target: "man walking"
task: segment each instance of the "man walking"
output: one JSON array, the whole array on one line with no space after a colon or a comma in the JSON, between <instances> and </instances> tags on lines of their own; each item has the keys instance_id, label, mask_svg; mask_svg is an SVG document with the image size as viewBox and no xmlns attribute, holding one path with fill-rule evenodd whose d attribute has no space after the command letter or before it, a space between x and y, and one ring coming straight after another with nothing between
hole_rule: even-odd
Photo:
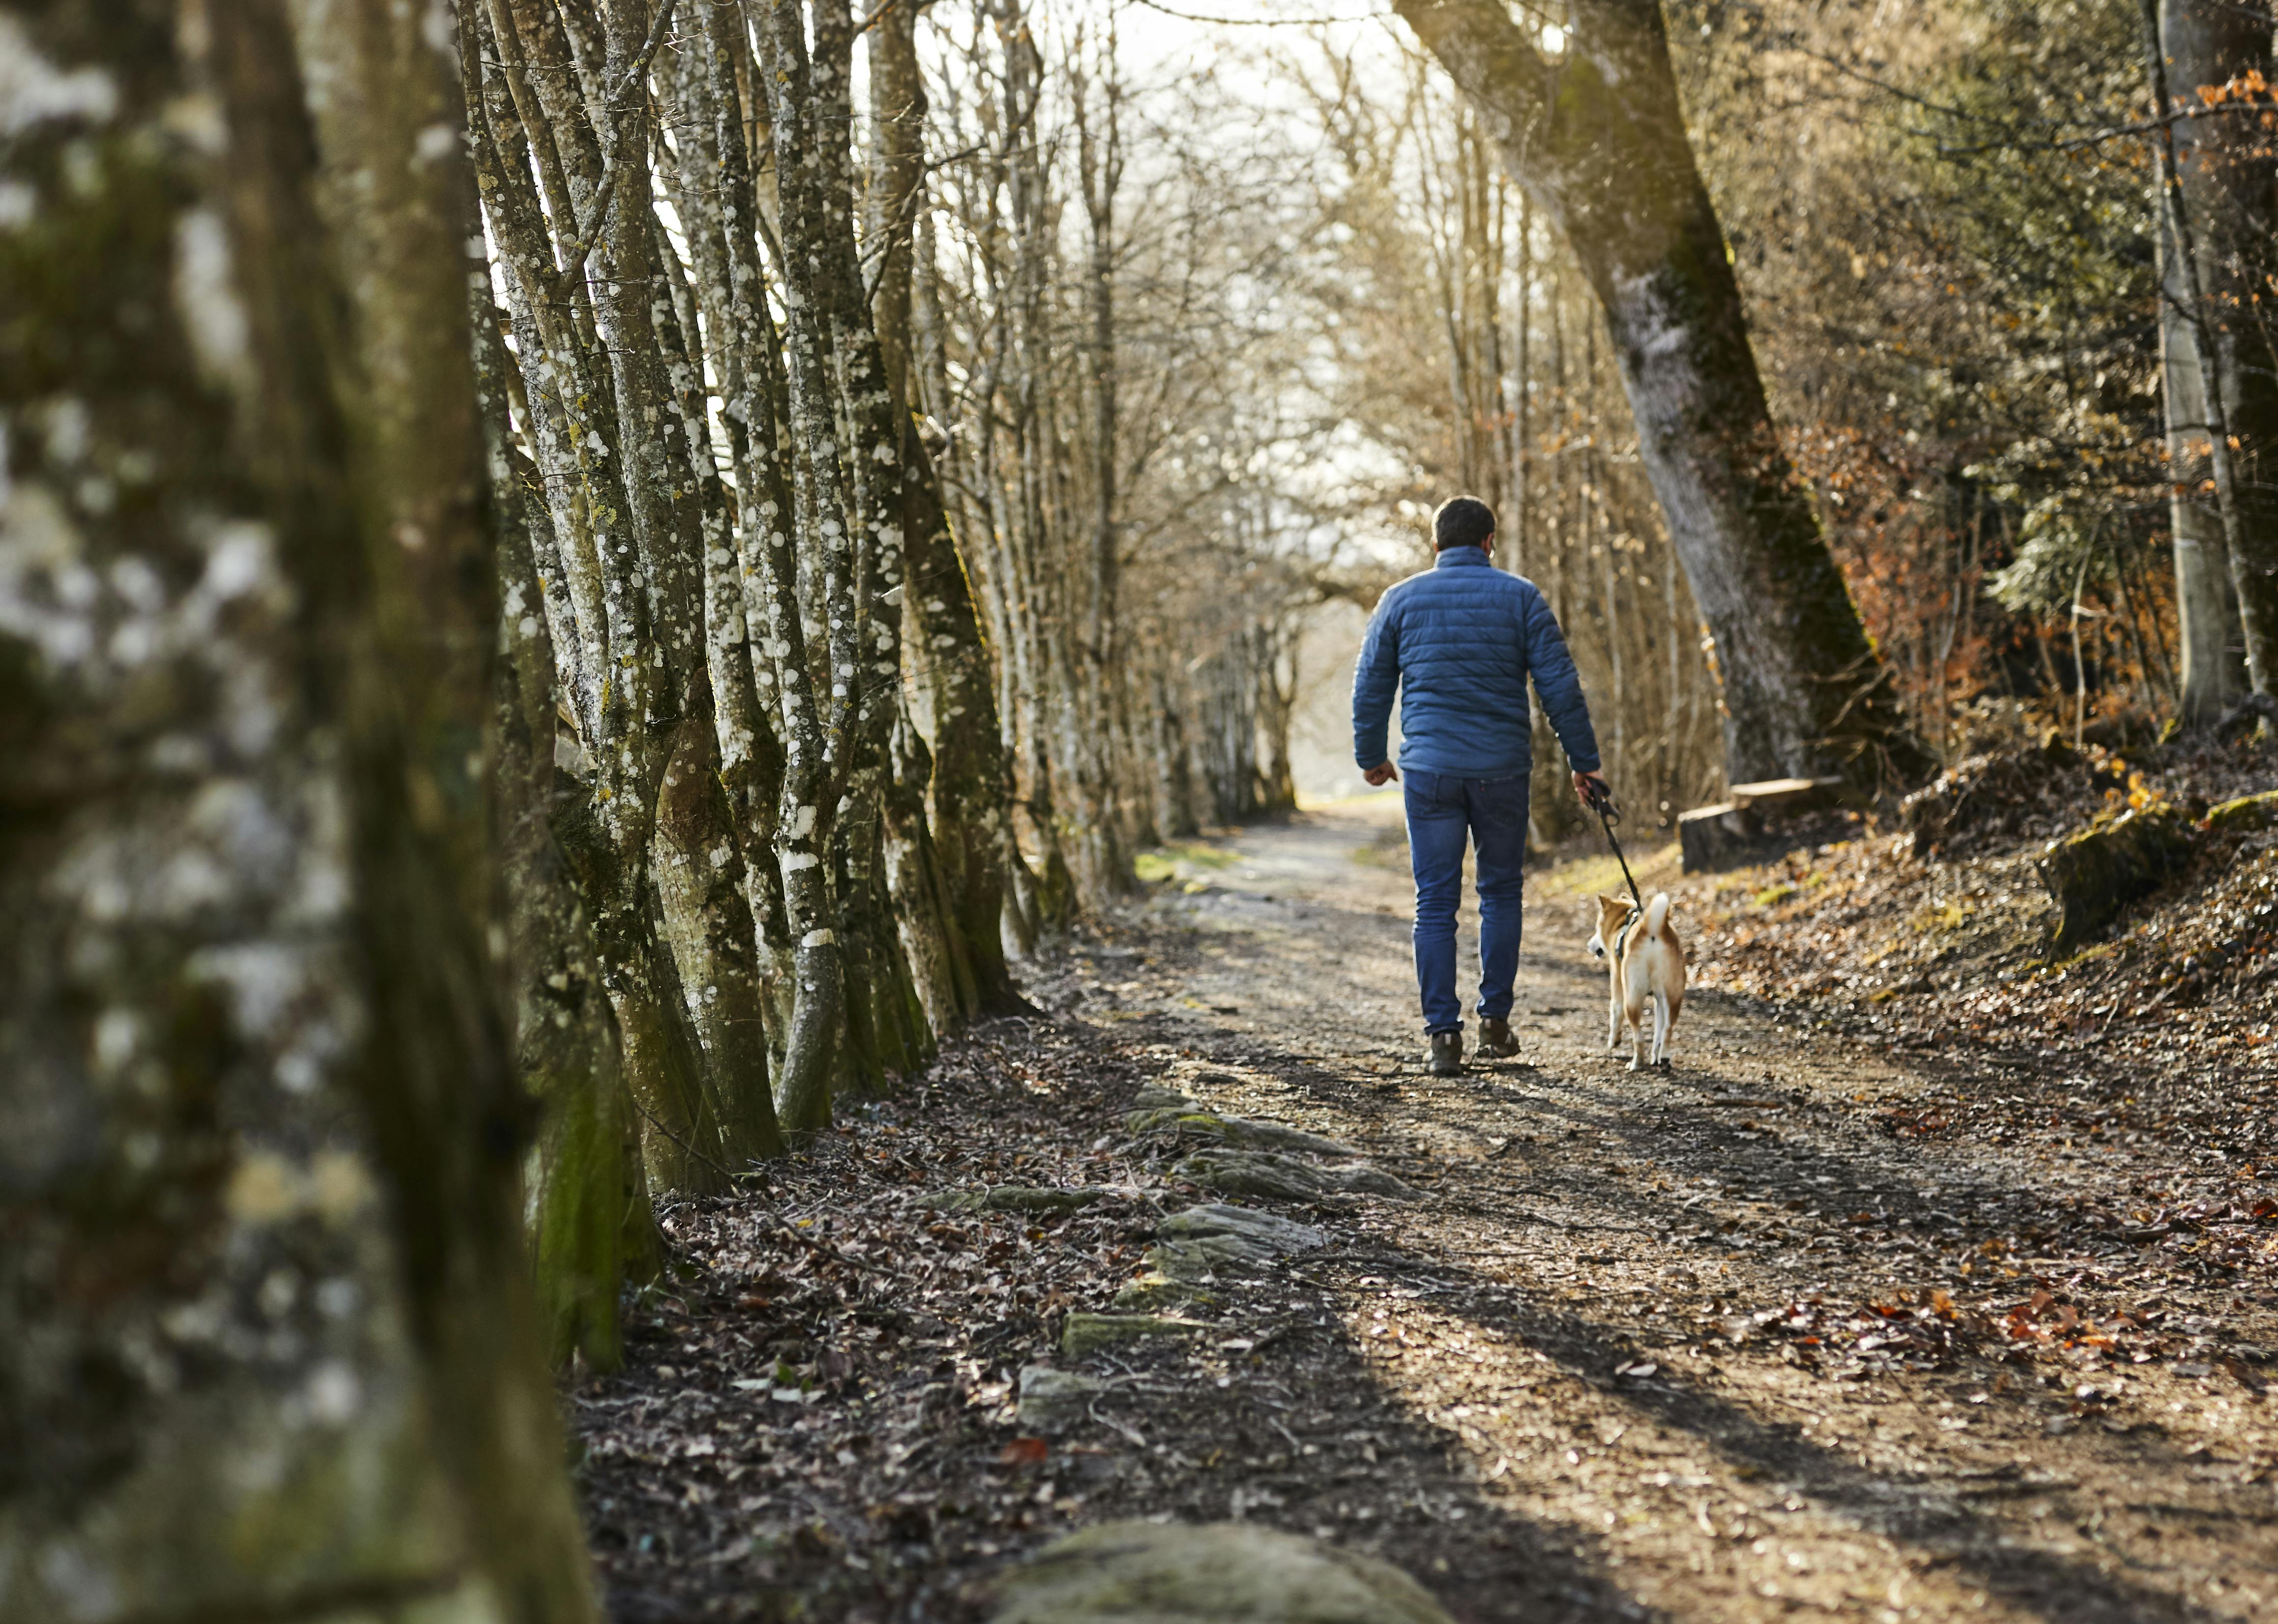
<instances>
[{"instance_id":1,"label":"man walking","mask_svg":"<svg viewBox=\"0 0 2278 1624\"><path fill-rule=\"evenodd\" d=\"M1494 1058L1517 1053L1508 1023L1521 934L1521 887L1528 817L1531 726L1525 685L1529 676L1567 758L1577 793L1586 803L1605 791L1595 739L1575 668L1555 616L1536 586L1493 565L1495 515L1476 498L1459 495L1434 514L1435 566L1388 589L1371 619L1354 679L1355 759L1372 786L1401 778L1386 755L1388 718L1396 688L1401 698L1405 812L1416 890L1414 951L1433 1076L1454 1076L1463 1070L1463 1010L1456 987L1456 922L1467 835L1475 849L1480 923L1479 1053Z\"/></svg>"}]
</instances>

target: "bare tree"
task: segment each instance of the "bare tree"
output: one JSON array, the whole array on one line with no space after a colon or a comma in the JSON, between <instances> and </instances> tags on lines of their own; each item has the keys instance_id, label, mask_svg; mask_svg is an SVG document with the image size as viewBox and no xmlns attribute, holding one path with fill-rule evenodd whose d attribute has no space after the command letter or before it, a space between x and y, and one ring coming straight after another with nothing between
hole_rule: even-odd
<instances>
[{"instance_id":1,"label":"bare tree","mask_svg":"<svg viewBox=\"0 0 2278 1624\"><path fill-rule=\"evenodd\" d=\"M1770 421L1724 239L1686 135L1658 0L1579 0L1553 56L1488 0L1399 0L1395 8L1446 68L1479 114L1513 177L1567 240L1606 313L1647 469L1693 590L1717 643L1730 770L1737 779L1839 769L1868 778L1915 772L1924 759L1907 731L1819 525Z\"/></svg>"}]
</instances>

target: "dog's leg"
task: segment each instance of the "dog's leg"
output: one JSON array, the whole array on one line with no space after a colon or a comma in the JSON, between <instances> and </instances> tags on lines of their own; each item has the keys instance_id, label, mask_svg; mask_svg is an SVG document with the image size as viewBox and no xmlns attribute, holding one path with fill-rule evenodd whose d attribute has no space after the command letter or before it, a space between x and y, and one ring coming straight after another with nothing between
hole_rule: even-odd
<instances>
[{"instance_id":1,"label":"dog's leg","mask_svg":"<svg viewBox=\"0 0 2278 1624\"><path fill-rule=\"evenodd\" d=\"M1657 992L1654 998L1655 1033L1653 1060L1655 1066L1666 1069L1670 1064L1667 1052L1669 1036L1672 1024L1667 999Z\"/></svg>"},{"instance_id":2,"label":"dog's leg","mask_svg":"<svg viewBox=\"0 0 2278 1624\"><path fill-rule=\"evenodd\" d=\"M1624 1018L1624 1003L1617 966L1609 980L1609 1016L1606 1050L1609 1055L1617 1052L1619 1035Z\"/></svg>"}]
</instances>

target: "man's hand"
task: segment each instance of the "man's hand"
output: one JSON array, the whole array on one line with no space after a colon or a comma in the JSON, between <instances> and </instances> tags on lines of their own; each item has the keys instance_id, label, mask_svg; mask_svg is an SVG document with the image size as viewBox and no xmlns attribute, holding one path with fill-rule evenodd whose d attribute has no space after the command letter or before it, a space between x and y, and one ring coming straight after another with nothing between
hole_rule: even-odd
<instances>
[{"instance_id":1,"label":"man's hand","mask_svg":"<svg viewBox=\"0 0 2278 1624\"><path fill-rule=\"evenodd\" d=\"M1597 797L1603 797L1610 801L1610 792L1601 771L1594 771L1586 773L1577 771L1572 774L1572 782L1578 798L1586 808L1594 808Z\"/></svg>"},{"instance_id":2,"label":"man's hand","mask_svg":"<svg viewBox=\"0 0 2278 1624\"><path fill-rule=\"evenodd\" d=\"M1372 787L1380 787L1389 782L1396 781L1398 776L1394 766L1387 760L1366 770L1364 774L1365 781Z\"/></svg>"}]
</instances>

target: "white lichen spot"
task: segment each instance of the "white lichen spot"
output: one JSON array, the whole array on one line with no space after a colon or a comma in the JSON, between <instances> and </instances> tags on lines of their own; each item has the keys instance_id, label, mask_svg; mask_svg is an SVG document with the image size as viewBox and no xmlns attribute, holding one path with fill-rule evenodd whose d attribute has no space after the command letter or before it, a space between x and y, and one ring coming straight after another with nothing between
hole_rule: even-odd
<instances>
[{"instance_id":1,"label":"white lichen spot","mask_svg":"<svg viewBox=\"0 0 2278 1624\"><path fill-rule=\"evenodd\" d=\"M820 858L813 853L801 851L785 854L781 859L780 867L786 876L818 866Z\"/></svg>"},{"instance_id":2,"label":"white lichen spot","mask_svg":"<svg viewBox=\"0 0 2278 1624\"><path fill-rule=\"evenodd\" d=\"M111 119L117 111L118 97L116 85L108 72L92 65L65 72L35 50L22 24L12 16L0 14L0 137L12 138L44 122L70 118L98 123Z\"/></svg>"},{"instance_id":3,"label":"white lichen spot","mask_svg":"<svg viewBox=\"0 0 2278 1624\"><path fill-rule=\"evenodd\" d=\"M60 1539L44 1543L38 1559L39 1585L60 1605L61 1615L75 1619L95 1620L111 1618L119 1612L119 1598L113 1572L73 1544ZM8 47L4 35L0 35L0 61L4 61Z\"/></svg>"},{"instance_id":4,"label":"white lichen spot","mask_svg":"<svg viewBox=\"0 0 2278 1624\"><path fill-rule=\"evenodd\" d=\"M141 1029L141 1017L133 1010L115 1007L103 1010L96 1018L94 1028L95 1057L98 1072L114 1077L134 1058Z\"/></svg>"},{"instance_id":5,"label":"white lichen spot","mask_svg":"<svg viewBox=\"0 0 2278 1624\"><path fill-rule=\"evenodd\" d=\"M327 1222L338 1227L357 1218L370 1208L377 1194L377 1185L361 1159L341 1150L319 1151L311 1163L307 1186L308 1205Z\"/></svg>"},{"instance_id":6,"label":"white lichen spot","mask_svg":"<svg viewBox=\"0 0 2278 1624\"><path fill-rule=\"evenodd\" d=\"M19 479L11 484L4 504L0 504L0 631L32 644L50 667L69 667L86 661L95 652L96 629L91 611L100 583L82 560L84 540L65 507L43 483Z\"/></svg>"},{"instance_id":7,"label":"white lichen spot","mask_svg":"<svg viewBox=\"0 0 2278 1624\"><path fill-rule=\"evenodd\" d=\"M218 984L230 996L233 1021L241 1036L264 1045L279 1036L294 1003L308 988L308 968L302 950L287 943L256 941L204 949L192 956L188 967L194 979Z\"/></svg>"},{"instance_id":8,"label":"white lichen spot","mask_svg":"<svg viewBox=\"0 0 2278 1624\"><path fill-rule=\"evenodd\" d=\"M299 1207L299 1179L294 1170L285 1159L271 1151L249 1151L240 1159L225 1190L225 1208L240 1224L271 1224L293 1215Z\"/></svg>"},{"instance_id":9,"label":"white lichen spot","mask_svg":"<svg viewBox=\"0 0 2278 1624\"><path fill-rule=\"evenodd\" d=\"M809 931L801 939L799 947L808 949L829 945L835 943L835 934L830 929L824 928Z\"/></svg>"},{"instance_id":10,"label":"white lichen spot","mask_svg":"<svg viewBox=\"0 0 2278 1624\"><path fill-rule=\"evenodd\" d=\"M317 1367L305 1388L302 1401L310 1418L321 1425L341 1426L352 1419L362 1406L363 1384L354 1370L342 1361L329 1361Z\"/></svg>"},{"instance_id":11,"label":"white lichen spot","mask_svg":"<svg viewBox=\"0 0 2278 1624\"><path fill-rule=\"evenodd\" d=\"M186 210L175 223L174 297L198 362L218 382L233 388L248 388L252 384L248 318L234 286L231 248L226 225L216 210L201 208Z\"/></svg>"},{"instance_id":12,"label":"white lichen spot","mask_svg":"<svg viewBox=\"0 0 2278 1624\"><path fill-rule=\"evenodd\" d=\"M317 1288L314 1297L318 1311L333 1320L344 1320L355 1313L361 1305L363 1292L355 1279L337 1277L325 1282Z\"/></svg>"}]
</instances>

